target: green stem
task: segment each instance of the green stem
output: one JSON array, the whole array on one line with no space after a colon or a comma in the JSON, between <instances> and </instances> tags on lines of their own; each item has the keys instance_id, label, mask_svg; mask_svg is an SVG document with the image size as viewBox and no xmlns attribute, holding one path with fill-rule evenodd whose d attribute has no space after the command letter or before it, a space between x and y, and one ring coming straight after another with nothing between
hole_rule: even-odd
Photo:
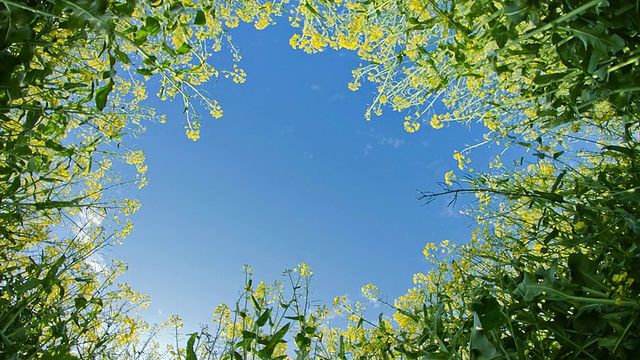
<instances>
[{"instance_id":1,"label":"green stem","mask_svg":"<svg viewBox=\"0 0 640 360\"><path fill-rule=\"evenodd\" d=\"M625 329L623 334L620 336L619 337L615 347L612 353L615 354L620 346L624 338L625 338L629 331L631 326L636 323L636 321L638 317L638 313L637 312L632 321L630 321Z\"/></svg>"},{"instance_id":2,"label":"green stem","mask_svg":"<svg viewBox=\"0 0 640 360\"><path fill-rule=\"evenodd\" d=\"M612 67L607 70L608 73L611 73L621 68L638 61L639 59L640 61L640 56L636 56L624 62Z\"/></svg>"},{"instance_id":3,"label":"green stem","mask_svg":"<svg viewBox=\"0 0 640 360\"><path fill-rule=\"evenodd\" d=\"M531 285L526 288L536 288L548 293L553 293L562 296L568 300L582 303L586 303L617 306L624 307L630 307L634 309L640 308L638 301L630 300L616 301L618 300L613 299L591 298L587 297L577 296L568 295L561 291L551 288L547 286L537 285Z\"/></svg>"}]
</instances>

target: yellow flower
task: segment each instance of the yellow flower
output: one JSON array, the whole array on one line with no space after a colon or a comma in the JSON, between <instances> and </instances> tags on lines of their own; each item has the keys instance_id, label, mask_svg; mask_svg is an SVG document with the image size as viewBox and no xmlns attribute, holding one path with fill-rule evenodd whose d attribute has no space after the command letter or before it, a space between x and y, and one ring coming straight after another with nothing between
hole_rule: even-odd
<instances>
[{"instance_id":1,"label":"yellow flower","mask_svg":"<svg viewBox=\"0 0 640 360\"><path fill-rule=\"evenodd\" d=\"M445 179L445 183L450 186L453 185L452 179L455 179L454 170L450 170L452 171L446 172L444 177Z\"/></svg>"},{"instance_id":2,"label":"yellow flower","mask_svg":"<svg viewBox=\"0 0 640 360\"><path fill-rule=\"evenodd\" d=\"M440 117L439 116L434 114L430 122L430 125L435 129L440 129L445 125L440 121Z\"/></svg>"},{"instance_id":3,"label":"yellow flower","mask_svg":"<svg viewBox=\"0 0 640 360\"><path fill-rule=\"evenodd\" d=\"M420 123L415 121L405 121L404 124L404 128L406 132L412 133L416 132L420 127Z\"/></svg>"},{"instance_id":4,"label":"yellow flower","mask_svg":"<svg viewBox=\"0 0 640 360\"><path fill-rule=\"evenodd\" d=\"M368 284L364 286L363 286L361 290L364 296L369 299L373 300L377 299L380 295L380 292L376 286L372 284Z\"/></svg>"},{"instance_id":5,"label":"yellow flower","mask_svg":"<svg viewBox=\"0 0 640 360\"><path fill-rule=\"evenodd\" d=\"M195 141L199 139L200 135L200 130L198 129L189 129L187 126L186 132L187 138L193 141Z\"/></svg>"},{"instance_id":6,"label":"yellow flower","mask_svg":"<svg viewBox=\"0 0 640 360\"><path fill-rule=\"evenodd\" d=\"M239 18L236 16L231 16L225 21L225 25L230 28L234 28L238 26L239 24Z\"/></svg>"},{"instance_id":7,"label":"yellow flower","mask_svg":"<svg viewBox=\"0 0 640 360\"><path fill-rule=\"evenodd\" d=\"M295 268L294 267L294 272L298 272L299 271L301 276L310 276L313 274L312 269L311 267L303 263L301 263L297 265L299 266Z\"/></svg>"},{"instance_id":8,"label":"yellow flower","mask_svg":"<svg viewBox=\"0 0 640 360\"><path fill-rule=\"evenodd\" d=\"M299 46L300 40L300 36L299 34L295 34L290 38L289 43L290 45L293 49L297 49Z\"/></svg>"},{"instance_id":9,"label":"yellow flower","mask_svg":"<svg viewBox=\"0 0 640 360\"><path fill-rule=\"evenodd\" d=\"M352 81L354 82L349 82L348 86L349 90L354 91L358 90L359 86L360 88L361 83L357 81Z\"/></svg>"}]
</instances>

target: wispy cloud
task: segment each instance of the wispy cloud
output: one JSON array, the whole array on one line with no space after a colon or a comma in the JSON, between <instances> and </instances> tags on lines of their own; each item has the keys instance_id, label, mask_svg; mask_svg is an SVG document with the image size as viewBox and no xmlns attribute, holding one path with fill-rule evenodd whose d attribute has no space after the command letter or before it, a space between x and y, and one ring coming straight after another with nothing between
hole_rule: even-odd
<instances>
[{"instance_id":1,"label":"wispy cloud","mask_svg":"<svg viewBox=\"0 0 640 360\"><path fill-rule=\"evenodd\" d=\"M444 207L439 214L439 217L444 218L459 218L463 216L460 212L460 210L456 210L454 205L452 204Z\"/></svg>"},{"instance_id":2,"label":"wispy cloud","mask_svg":"<svg viewBox=\"0 0 640 360\"><path fill-rule=\"evenodd\" d=\"M397 148L401 146L405 143L405 141L401 139L393 137L382 137L378 140L378 144L385 145L389 145L393 147L393 148Z\"/></svg>"},{"instance_id":3,"label":"wispy cloud","mask_svg":"<svg viewBox=\"0 0 640 360\"><path fill-rule=\"evenodd\" d=\"M370 151L374 148L373 147L371 144L366 144L363 151L364 155L364 156L368 156Z\"/></svg>"},{"instance_id":4,"label":"wispy cloud","mask_svg":"<svg viewBox=\"0 0 640 360\"><path fill-rule=\"evenodd\" d=\"M390 146L394 148L398 148L406 142L402 139L395 137L387 137L377 133L374 129L370 129L367 136L373 140L379 145Z\"/></svg>"}]
</instances>

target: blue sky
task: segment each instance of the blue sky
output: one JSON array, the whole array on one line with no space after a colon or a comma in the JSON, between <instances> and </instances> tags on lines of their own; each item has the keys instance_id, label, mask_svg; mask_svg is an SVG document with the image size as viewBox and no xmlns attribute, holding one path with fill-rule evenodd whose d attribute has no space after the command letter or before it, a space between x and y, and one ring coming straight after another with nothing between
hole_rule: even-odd
<instances>
[{"instance_id":1,"label":"blue sky","mask_svg":"<svg viewBox=\"0 0 640 360\"><path fill-rule=\"evenodd\" d=\"M476 135L457 125L434 131L425 122L419 132L411 134L403 131L403 115L389 111L367 123L362 116L373 96L374 89L365 86L355 93L347 89L352 70L360 62L354 53L329 51L313 55L290 49L288 40L293 31L284 24L261 31L243 25L232 33L244 59L239 65L249 74L245 84L239 85L223 80L207 88L223 107L225 116L217 120L204 118L201 139L194 143L185 137L181 102L150 102L169 117L166 124L151 124L142 138L131 140L132 145L146 152L150 184L141 191L123 190L126 196L139 198L143 206L134 217L135 229L122 246L111 249L109 255L129 262L129 271L122 277L136 289L150 295L153 302L147 315L154 322L175 313L183 316L188 331L195 331L198 323L209 324L214 307L221 302L233 303L243 284L242 264L252 264L256 279L279 280L281 272L303 262L313 267L315 278L313 298L326 303L341 294L361 301L360 288L367 283L375 284L391 300L412 287L412 274L430 269L421 252L426 242L466 241L470 232L469 219L458 214L459 208L447 208L448 198L425 206L416 200L418 190L437 190L445 172L457 166L452 151L474 141Z\"/></svg>"}]
</instances>

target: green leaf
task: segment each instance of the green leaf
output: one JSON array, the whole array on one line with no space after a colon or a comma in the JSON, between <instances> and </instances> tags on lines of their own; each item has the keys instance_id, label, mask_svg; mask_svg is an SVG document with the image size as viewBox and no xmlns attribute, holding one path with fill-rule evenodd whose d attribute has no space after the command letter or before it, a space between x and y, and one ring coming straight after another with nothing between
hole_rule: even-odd
<instances>
[{"instance_id":1,"label":"green leaf","mask_svg":"<svg viewBox=\"0 0 640 360\"><path fill-rule=\"evenodd\" d=\"M498 60L496 55L492 55L490 58L490 63L492 70L498 74L499 75L505 72L510 71L510 69L508 65L500 65L498 64Z\"/></svg>"},{"instance_id":2,"label":"green leaf","mask_svg":"<svg viewBox=\"0 0 640 360\"><path fill-rule=\"evenodd\" d=\"M607 291L608 289L603 283L604 276L597 273L597 262L590 259L587 255L580 253L574 253L569 256L568 264L571 274L572 282L578 285L593 289L599 289Z\"/></svg>"},{"instance_id":3,"label":"green leaf","mask_svg":"<svg viewBox=\"0 0 640 360\"><path fill-rule=\"evenodd\" d=\"M51 200L38 203L35 204L35 206L36 210L53 209L60 209L75 206L79 203L79 199L73 199L75 200L67 201L53 201Z\"/></svg>"},{"instance_id":4,"label":"green leaf","mask_svg":"<svg viewBox=\"0 0 640 360\"><path fill-rule=\"evenodd\" d=\"M525 302L530 302L536 297L543 293L543 288L539 284L534 274L527 272L524 275L523 279L517 286L514 292L514 295L522 297Z\"/></svg>"},{"instance_id":5,"label":"green leaf","mask_svg":"<svg viewBox=\"0 0 640 360\"><path fill-rule=\"evenodd\" d=\"M113 86L114 84L112 79L109 79L109 80L105 86L99 88L96 92L95 97L96 108L100 111L101 111L105 108L107 101L109 93L113 90Z\"/></svg>"},{"instance_id":6,"label":"green leaf","mask_svg":"<svg viewBox=\"0 0 640 360\"><path fill-rule=\"evenodd\" d=\"M572 320L573 326L578 333L582 335L590 335L599 334L607 325L607 321L600 316L600 312L590 307L584 307L579 310L577 314Z\"/></svg>"},{"instance_id":7,"label":"green leaf","mask_svg":"<svg viewBox=\"0 0 640 360\"><path fill-rule=\"evenodd\" d=\"M153 55L149 55L143 59L143 64L150 66L156 66L156 63L157 57Z\"/></svg>"},{"instance_id":8,"label":"green leaf","mask_svg":"<svg viewBox=\"0 0 640 360\"><path fill-rule=\"evenodd\" d=\"M52 140L45 140L45 146L50 149L59 152L63 152L67 150L65 147Z\"/></svg>"},{"instance_id":9,"label":"green leaf","mask_svg":"<svg viewBox=\"0 0 640 360\"><path fill-rule=\"evenodd\" d=\"M68 90L78 88L83 88L89 86L85 83L68 82L63 85L63 89Z\"/></svg>"},{"instance_id":10,"label":"green leaf","mask_svg":"<svg viewBox=\"0 0 640 360\"><path fill-rule=\"evenodd\" d=\"M502 25L501 25L491 29L491 35L494 39L499 48L503 48L506 44L509 39L509 32L506 26Z\"/></svg>"},{"instance_id":11,"label":"green leaf","mask_svg":"<svg viewBox=\"0 0 640 360\"><path fill-rule=\"evenodd\" d=\"M38 171L42 165L42 158L39 156L35 156L31 158L30 158L28 162L28 168L31 173L34 173Z\"/></svg>"},{"instance_id":12,"label":"green leaf","mask_svg":"<svg viewBox=\"0 0 640 360\"><path fill-rule=\"evenodd\" d=\"M175 58L177 54L166 42L163 42L162 45L162 49L170 56Z\"/></svg>"},{"instance_id":13,"label":"green leaf","mask_svg":"<svg viewBox=\"0 0 640 360\"><path fill-rule=\"evenodd\" d=\"M186 350L186 359L184 360L197 360L195 349L194 350L195 341L198 337L198 333L195 333L191 334L188 340Z\"/></svg>"},{"instance_id":14,"label":"green leaf","mask_svg":"<svg viewBox=\"0 0 640 360\"><path fill-rule=\"evenodd\" d=\"M74 299L74 305L76 309L76 310L80 310L84 308L87 303L87 299L84 296L80 295Z\"/></svg>"},{"instance_id":15,"label":"green leaf","mask_svg":"<svg viewBox=\"0 0 640 360\"><path fill-rule=\"evenodd\" d=\"M602 59L606 57L606 53L597 50L592 52L589 58L589 61L587 65L587 69L586 70L588 74L594 74L598 68L601 60Z\"/></svg>"},{"instance_id":16,"label":"green leaf","mask_svg":"<svg viewBox=\"0 0 640 360\"><path fill-rule=\"evenodd\" d=\"M176 53L181 55L187 53L192 50L192 46L191 46L187 43L183 43L179 48L175 50Z\"/></svg>"},{"instance_id":17,"label":"green leaf","mask_svg":"<svg viewBox=\"0 0 640 360\"><path fill-rule=\"evenodd\" d=\"M385 322L383 320L383 313L380 313L378 319L378 326L381 331L384 332L386 331L385 326Z\"/></svg>"},{"instance_id":18,"label":"green leaf","mask_svg":"<svg viewBox=\"0 0 640 360\"><path fill-rule=\"evenodd\" d=\"M295 342L299 349L304 349L310 345L312 340L308 337L307 337L305 333L301 332L295 336Z\"/></svg>"},{"instance_id":19,"label":"green leaf","mask_svg":"<svg viewBox=\"0 0 640 360\"><path fill-rule=\"evenodd\" d=\"M4 192L3 196L10 196L14 194L20 187L21 183L20 177L18 176L16 177L15 177L11 184Z\"/></svg>"},{"instance_id":20,"label":"green leaf","mask_svg":"<svg viewBox=\"0 0 640 360\"><path fill-rule=\"evenodd\" d=\"M432 319L432 327L434 332L435 330L435 335L439 337L442 335L443 327L442 320L442 316L444 313L444 309L445 303L442 301L437 304L435 312ZM424 313L426 319L427 315L426 309L423 308Z\"/></svg>"},{"instance_id":21,"label":"green leaf","mask_svg":"<svg viewBox=\"0 0 640 360\"><path fill-rule=\"evenodd\" d=\"M576 37L582 41L585 48L591 47L592 51L607 53L614 53L623 49L625 45L625 41L618 35L609 33L607 29L603 24L599 23L594 27L585 26L578 29L574 28L570 28L570 30Z\"/></svg>"},{"instance_id":22,"label":"green leaf","mask_svg":"<svg viewBox=\"0 0 640 360\"><path fill-rule=\"evenodd\" d=\"M492 296L487 293L480 298L475 300L473 306L473 310L477 315L482 327L486 331L490 331L500 324L502 319L502 314L501 307L497 300Z\"/></svg>"},{"instance_id":23,"label":"green leaf","mask_svg":"<svg viewBox=\"0 0 640 360\"><path fill-rule=\"evenodd\" d=\"M115 2L111 4L111 8L113 12L117 15L123 15L128 17L132 15L135 9L134 4L134 2L130 1L126 1L123 3L119 2Z\"/></svg>"},{"instance_id":24,"label":"green leaf","mask_svg":"<svg viewBox=\"0 0 640 360\"><path fill-rule=\"evenodd\" d=\"M482 324L477 314L474 311L474 329L471 335L470 341L471 359L485 360L497 358L499 354L495 347L491 343L485 334Z\"/></svg>"},{"instance_id":25,"label":"green leaf","mask_svg":"<svg viewBox=\"0 0 640 360\"><path fill-rule=\"evenodd\" d=\"M155 70L156 69L144 68L139 68L135 70L137 73L142 75L145 76L150 76L154 74Z\"/></svg>"},{"instance_id":26,"label":"green leaf","mask_svg":"<svg viewBox=\"0 0 640 360\"><path fill-rule=\"evenodd\" d=\"M118 59L118 60L124 64L131 64L131 61L127 54L122 51L117 47L115 49L114 47L114 52Z\"/></svg>"},{"instance_id":27,"label":"green leaf","mask_svg":"<svg viewBox=\"0 0 640 360\"><path fill-rule=\"evenodd\" d=\"M633 157L635 154L634 150L631 149L626 147L613 145L606 145L603 147L607 150L620 152L620 153Z\"/></svg>"},{"instance_id":28,"label":"green leaf","mask_svg":"<svg viewBox=\"0 0 640 360\"><path fill-rule=\"evenodd\" d=\"M245 330L241 331L241 332L243 339L253 339L257 338L257 335L253 332L247 331Z\"/></svg>"},{"instance_id":29,"label":"green leaf","mask_svg":"<svg viewBox=\"0 0 640 360\"><path fill-rule=\"evenodd\" d=\"M555 202L564 202L564 197L561 195L554 193L549 192L537 191L534 190L534 193L540 198Z\"/></svg>"},{"instance_id":30,"label":"green leaf","mask_svg":"<svg viewBox=\"0 0 640 360\"><path fill-rule=\"evenodd\" d=\"M145 20L145 25L140 29L152 36L157 36L161 29L160 21L157 19L153 17L147 17Z\"/></svg>"},{"instance_id":31,"label":"green leaf","mask_svg":"<svg viewBox=\"0 0 640 360\"><path fill-rule=\"evenodd\" d=\"M271 337L270 342L274 346L282 341L290 326L289 322L282 327Z\"/></svg>"},{"instance_id":32,"label":"green leaf","mask_svg":"<svg viewBox=\"0 0 640 360\"><path fill-rule=\"evenodd\" d=\"M29 278L29 279L19 286L18 288L21 293L25 293L36 288L40 283L40 281L36 278Z\"/></svg>"},{"instance_id":33,"label":"green leaf","mask_svg":"<svg viewBox=\"0 0 640 360\"><path fill-rule=\"evenodd\" d=\"M205 14L203 10L198 10L195 17L194 22L194 23L192 24L201 26L206 24L206 18Z\"/></svg>"},{"instance_id":34,"label":"green leaf","mask_svg":"<svg viewBox=\"0 0 640 360\"><path fill-rule=\"evenodd\" d=\"M313 7L308 3L305 2L304 4L305 8L306 8L312 13L318 17L322 19L324 19L324 17L320 15L320 13Z\"/></svg>"},{"instance_id":35,"label":"green leaf","mask_svg":"<svg viewBox=\"0 0 640 360\"><path fill-rule=\"evenodd\" d=\"M510 0L502 2L505 12L509 18L514 24L518 24L526 19L528 14L528 10L529 4L527 0Z\"/></svg>"},{"instance_id":36,"label":"green leaf","mask_svg":"<svg viewBox=\"0 0 640 360\"><path fill-rule=\"evenodd\" d=\"M566 169L560 172L560 173L556 179L550 190L550 193L555 193L555 192L561 183L561 182L563 178L566 174ZM561 151L561 152L553 154L553 158L556 159L563 153L565 152L563 151Z\"/></svg>"},{"instance_id":37,"label":"green leaf","mask_svg":"<svg viewBox=\"0 0 640 360\"><path fill-rule=\"evenodd\" d=\"M259 327L260 327L264 326L269 318L270 315L272 310L273 309L269 308L265 310L256 321L256 325Z\"/></svg>"},{"instance_id":38,"label":"green leaf","mask_svg":"<svg viewBox=\"0 0 640 360\"><path fill-rule=\"evenodd\" d=\"M623 215L626 223L632 231L632 232L637 234L640 233L640 224L635 216L627 211L621 208L616 208L614 211Z\"/></svg>"}]
</instances>

